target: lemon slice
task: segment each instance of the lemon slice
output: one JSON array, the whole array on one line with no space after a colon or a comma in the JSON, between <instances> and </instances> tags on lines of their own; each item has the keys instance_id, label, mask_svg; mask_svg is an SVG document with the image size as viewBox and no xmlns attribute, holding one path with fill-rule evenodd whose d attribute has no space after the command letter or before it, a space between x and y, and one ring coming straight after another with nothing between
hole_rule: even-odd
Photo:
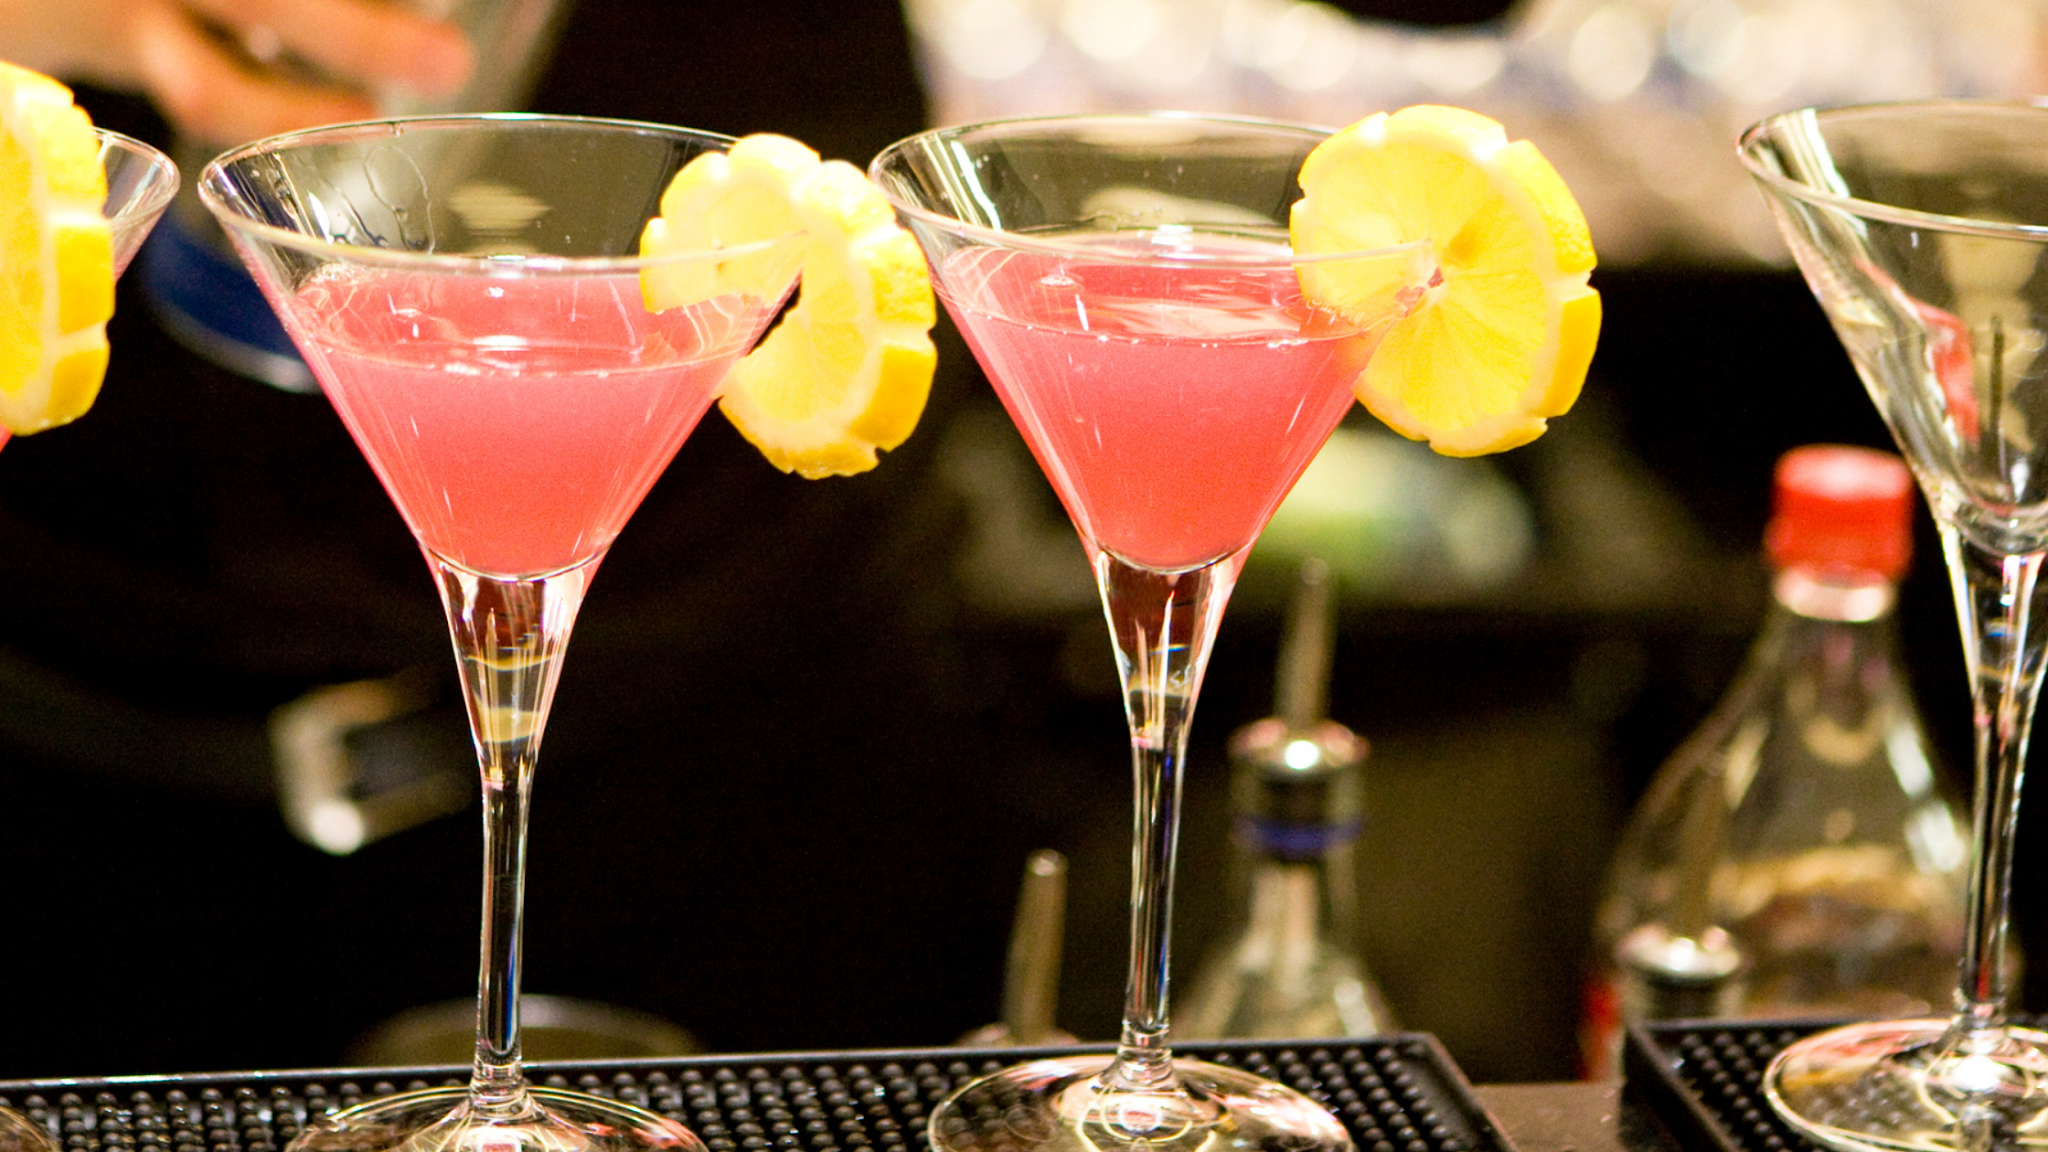
<instances>
[{"instance_id":1,"label":"lemon slice","mask_svg":"<svg viewBox=\"0 0 2048 1152\"><path fill-rule=\"evenodd\" d=\"M739 139L727 153L699 155L676 174L641 239L643 255L746 245L801 233L799 297L757 347L733 367L722 387L720 410L776 467L811 478L859 473L875 466L878 452L896 448L914 430L928 396L937 358L929 334L937 316L926 263L913 237L899 226L885 197L858 169L841 161L821 162L813 150L787 137L759 134ZM779 297L792 277L788 244L720 262L699 261L642 272L642 289L648 308L659 311L734 292L765 298Z\"/></svg>"},{"instance_id":2,"label":"lemon slice","mask_svg":"<svg viewBox=\"0 0 2048 1152\"><path fill-rule=\"evenodd\" d=\"M1427 252L1420 299L1408 315L1391 326L1355 386L1360 401L1389 427L1446 455L1467 456L1503 451L1541 436L1548 418L1568 411L1581 389L1597 340L1601 314L1599 295L1587 282L1596 258L1583 214L1560 177L1529 141L1509 142L1500 123L1464 109L1424 105L1372 116L1328 138L1309 156L1299 177L1305 196L1292 207L1291 240L1298 255L1333 254L1423 240ZM1344 261L1299 266L1303 293L1314 304L1366 322L1383 315L1387 288L1379 271L1356 272Z\"/></svg>"},{"instance_id":3,"label":"lemon slice","mask_svg":"<svg viewBox=\"0 0 2048 1152\"><path fill-rule=\"evenodd\" d=\"M38 73L0 61L0 427L18 433L32 433L73 420L90 408L104 376L108 355L104 326L114 307L114 277L111 232L102 214L107 190L90 121L64 85Z\"/></svg>"}]
</instances>

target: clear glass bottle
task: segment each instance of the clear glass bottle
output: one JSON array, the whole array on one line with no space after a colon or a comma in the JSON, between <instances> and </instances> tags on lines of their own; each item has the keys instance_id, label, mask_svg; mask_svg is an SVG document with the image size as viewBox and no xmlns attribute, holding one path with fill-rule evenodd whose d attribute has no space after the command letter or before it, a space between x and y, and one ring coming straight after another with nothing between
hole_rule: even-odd
<instances>
[{"instance_id":1,"label":"clear glass bottle","mask_svg":"<svg viewBox=\"0 0 2048 1152\"><path fill-rule=\"evenodd\" d=\"M1779 461L1766 551L1774 570L1773 605L1746 663L1727 695L1659 771L1624 831L1597 913L1582 1049L1589 1076L1612 1073L1623 1020L1713 1016L1906 1016L1945 1009L1954 987L1962 934L1968 834L1930 747L1896 656L1895 585L1909 563L1913 498L1910 475L1895 455L1821 444L1793 450Z\"/></svg>"},{"instance_id":2,"label":"clear glass bottle","mask_svg":"<svg viewBox=\"0 0 2048 1152\"><path fill-rule=\"evenodd\" d=\"M1360 772L1368 745L1344 726L1323 718L1333 634L1328 567L1313 559L1304 564L1280 661L1279 714L1239 729L1231 741L1234 830L1233 893L1235 913L1222 942L1201 964L1173 1014L1176 1035L1188 1038L1309 1038L1369 1035L1393 1029L1392 1019L1358 952L1356 886L1352 849L1361 829Z\"/></svg>"}]
</instances>

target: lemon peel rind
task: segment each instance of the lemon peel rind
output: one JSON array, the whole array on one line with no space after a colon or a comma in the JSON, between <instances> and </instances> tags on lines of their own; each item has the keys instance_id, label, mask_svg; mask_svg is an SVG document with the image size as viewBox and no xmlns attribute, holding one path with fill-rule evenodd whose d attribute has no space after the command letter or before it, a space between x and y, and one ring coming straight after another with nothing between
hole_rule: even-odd
<instances>
[{"instance_id":1,"label":"lemon peel rind","mask_svg":"<svg viewBox=\"0 0 2048 1152\"><path fill-rule=\"evenodd\" d=\"M922 414L936 366L936 351L928 335L937 313L927 280L919 279L920 292L897 281L878 291L876 269L890 267L887 261L870 262L884 247L898 249L907 242L921 274L925 266L913 239L895 225L892 217L849 239L838 258L814 245L807 252L797 301L754 351L733 367L719 401L720 411L776 468L810 479L858 474L876 467L881 452L895 449L912 433ZM808 356L821 341L819 330L845 326L842 322L818 315L817 299L832 288L848 290L857 299L856 310L876 318L863 337L862 358L842 389L840 402L798 419L776 409L776 372L788 370L788 358ZM811 203L804 214L812 225L820 213L830 220L844 219L830 209ZM815 374L831 371L826 365L812 367Z\"/></svg>"},{"instance_id":2,"label":"lemon peel rind","mask_svg":"<svg viewBox=\"0 0 2048 1152\"><path fill-rule=\"evenodd\" d=\"M111 229L101 213L107 191L90 120L73 102L72 92L55 79L0 61L0 130L4 130L8 183L21 185L10 191L9 243L34 252L27 261L16 260L15 282L5 294L9 313L4 326L15 334L0 355L0 426L21 435L65 424L86 412L98 394L109 358L104 328L114 309Z\"/></svg>"},{"instance_id":3,"label":"lemon peel rind","mask_svg":"<svg viewBox=\"0 0 2048 1152\"><path fill-rule=\"evenodd\" d=\"M1325 203L1348 192L1365 201L1376 157L1389 149L1415 149L1403 159L1412 166L1417 155L1438 154L1451 169L1466 165L1485 179L1481 189L1499 200L1527 239L1528 275L1541 289L1542 335L1512 370L1477 373L1511 381L1513 394L1493 387L1499 379L1472 381L1466 353L1439 330L1433 355L1409 354L1403 343L1429 344L1416 330L1446 300L1470 291L1464 270L1447 250L1455 240L1427 234L1439 272L1413 311L1387 328L1380 351L1361 374L1354 392L1363 405L1391 429L1448 456L1474 456L1516 448L1544 434L1548 419L1568 411L1581 392L1601 321L1598 293L1587 281L1596 259L1583 215L1556 171L1530 142L1508 139L1502 125L1477 113L1445 106L1419 106L1394 113L1377 113L1325 140L1305 161L1300 178L1305 194L1294 206L1291 224L1297 251L1307 254L1416 239L1397 221L1370 217L1340 227L1343 206L1325 212ZM1319 305L1350 316L1370 294L1363 288L1347 299L1341 274L1303 266L1303 294ZM1525 345L1511 331L1492 343L1511 350ZM1416 398L1430 401L1427 412L1417 411ZM1484 324L1486 318L1467 312L1470 322Z\"/></svg>"},{"instance_id":4,"label":"lemon peel rind","mask_svg":"<svg viewBox=\"0 0 2048 1152\"><path fill-rule=\"evenodd\" d=\"M800 232L801 268L796 300L750 353L735 364L720 389L719 408L726 418L774 467L812 479L865 472L912 434L928 398L937 358L929 333L936 320L936 307L923 254L878 189L850 163L819 160L816 153L787 137L759 134L739 139L726 154L700 156L679 172L643 235L643 253L735 246ZM643 274L643 293L651 310L693 303L728 290L765 296L787 285L792 269L758 262L701 262Z\"/></svg>"}]
</instances>

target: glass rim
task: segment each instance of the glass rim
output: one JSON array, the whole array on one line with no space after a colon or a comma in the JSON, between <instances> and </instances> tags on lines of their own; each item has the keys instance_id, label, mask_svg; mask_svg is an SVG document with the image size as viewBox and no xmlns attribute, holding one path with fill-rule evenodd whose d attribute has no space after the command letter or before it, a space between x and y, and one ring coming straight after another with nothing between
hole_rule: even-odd
<instances>
[{"instance_id":1,"label":"glass rim","mask_svg":"<svg viewBox=\"0 0 2048 1152\"><path fill-rule=\"evenodd\" d=\"M2039 242L2048 239L2048 222L2033 224L1992 221L1895 206L1817 187L1764 168L1753 155L1756 146L1766 134L1793 120L1935 110L2048 115L2048 100L2027 101L2005 100L1925 99L1810 106L1776 113L1753 124L1738 137L1737 159L1759 183L1796 201L1835 209L1858 217L1951 233Z\"/></svg>"},{"instance_id":2,"label":"glass rim","mask_svg":"<svg viewBox=\"0 0 2048 1152\"><path fill-rule=\"evenodd\" d=\"M1264 269L1383 258L1423 251L1428 242L1420 238L1383 247L1313 255L1235 253L1143 252L1113 250L1082 242L975 224L907 202L890 190L878 175L885 162L917 143L999 128L1050 127L1120 122L1209 124L1236 129L1278 130L1306 139L1325 140L1339 130L1325 126L1257 117L1178 111L1061 114L1007 117L933 128L899 139L879 152L867 167L867 175L881 190L900 216L979 243L1002 248L1087 259L1092 262L1164 266Z\"/></svg>"},{"instance_id":3,"label":"glass rim","mask_svg":"<svg viewBox=\"0 0 2048 1152\"><path fill-rule=\"evenodd\" d=\"M228 232L238 232L268 244L334 260L368 266L501 277L629 273L714 260L723 261L767 252L803 237L802 230L744 244L667 253L658 255L568 256L537 253L450 253L351 244L319 238L247 217L222 200L210 185L214 175L231 164L258 155L316 143L353 139L378 133L396 136L408 130L452 130L481 126L526 126L567 129L599 129L608 133L638 134L702 142L721 152L728 150L737 138L711 131L629 119L519 112L493 112L393 116L322 125L273 135L230 148L204 164L195 183L199 199Z\"/></svg>"}]
</instances>

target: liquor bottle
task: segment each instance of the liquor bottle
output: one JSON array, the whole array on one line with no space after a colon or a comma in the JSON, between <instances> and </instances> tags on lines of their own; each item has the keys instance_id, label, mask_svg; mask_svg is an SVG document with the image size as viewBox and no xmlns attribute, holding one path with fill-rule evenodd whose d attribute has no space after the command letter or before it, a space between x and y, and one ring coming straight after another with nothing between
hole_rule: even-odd
<instances>
[{"instance_id":1,"label":"liquor bottle","mask_svg":"<svg viewBox=\"0 0 2048 1152\"><path fill-rule=\"evenodd\" d=\"M1278 714L1242 728L1231 738L1235 916L1220 945L1204 960L1174 1014L1175 1035L1185 1038L1311 1038L1368 1035L1393 1029L1390 1015L1357 950L1356 883L1351 849L1361 830L1360 772L1367 742L1324 716L1333 632L1329 569L1312 559L1303 566L1280 659Z\"/></svg>"},{"instance_id":2,"label":"liquor bottle","mask_svg":"<svg viewBox=\"0 0 2048 1152\"><path fill-rule=\"evenodd\" d=\"M1623 1021L1701 1017L1849 1016L1891 1018L1945 1010L1954 986L1962 936L1967 839L1896 659L1895 585L1909 563L1913 484L1898 457L1871 450L1823 445L1795 449L1779 460L1765 549L1774 573L1773 603L1734 686L1660 769L1624 831L1598 910L1581 1048L1586 1071L1595 1078L1612 1072Z\"/></svg>"}]
</instances>

